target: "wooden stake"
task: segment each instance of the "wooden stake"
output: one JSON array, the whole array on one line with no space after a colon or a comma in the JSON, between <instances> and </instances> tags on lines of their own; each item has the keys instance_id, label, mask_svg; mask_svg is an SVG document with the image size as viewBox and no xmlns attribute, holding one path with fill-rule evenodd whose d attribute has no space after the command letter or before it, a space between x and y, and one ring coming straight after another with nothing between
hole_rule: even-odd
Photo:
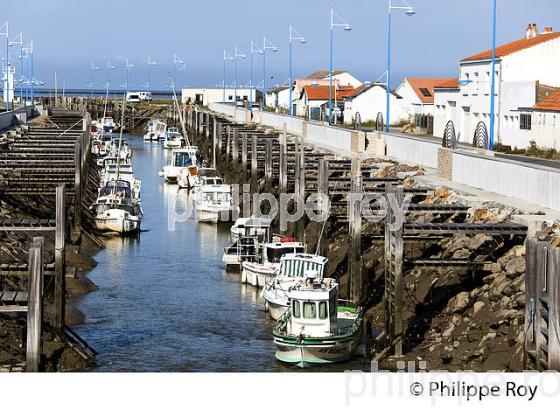
<instances>
[{"instance_id":1,"label":"wooden stake","mask_svg":"<svg viewBox=\"0 0 560 410\"><path fill-rule=\"evenodd\" d=\"M29 252L29 284L28 301L27 324L26 364L26 372L39 372L41 349L42 315L43 272L43 249L44 239L41 237L35 237Z\"/></svg>"}]
</instances>

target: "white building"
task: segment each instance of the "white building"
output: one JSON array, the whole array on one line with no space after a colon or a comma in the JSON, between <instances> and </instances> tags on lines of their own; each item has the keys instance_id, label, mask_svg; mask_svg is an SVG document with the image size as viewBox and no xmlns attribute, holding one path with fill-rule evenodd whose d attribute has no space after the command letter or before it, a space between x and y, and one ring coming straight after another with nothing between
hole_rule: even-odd
<instances>
[{"instance_id":1,"label":"white building","mask_svg":"<svg viewBox=\"0 0 560 410\"><path fill-rule=\"evenodd\" d=\"M328 85L308 85L304 87L299 99L298 109L303 111L297 115L305 116L315 120L327 120L329 100L332 96L334 114L340 117L344 110L344 103L345 99L351 97L364 88L362 87L355 88L351 86L333 86L331 91Z\"/></svg>"},{"instance_id":2,"label":"white building","mask_svg":"<svg viewBox=\"0 0 560 410\"><path fill-rule=\"evenodd\" d=\"M370 121L376 121L378 112L382 113L384 120L386 116L386 85L374 83L363 89L351 97L344 99L344 124L351 124L354 120L358 113L362 123ZM408 112L407 108L403 103L403 99L396 91L391 91L390 98L390 120L392 125L399 124L408 120Z\"/></svg>"},{"instance_id":3,"label":"white building","mask_svg":"<svg viewBox=\"0 0 560 410\"><path fill-rule=\"evenodd\" d=\"M13 103L14 99L14 81L15 67L10 66L8 80L10 81L6 82L6 69L4 66L3 73L3 101L6 102L9 95L9 99L10 103ZM8 89L9 86L9 91Z\"/></svg>"},{"instance_id":4,"label":"white building","mask_svg":"<svg viewBox=\"0 0 560 410\"><path fill-rule=\"evenodd\" d=\"M540 35L534 26L527 34L525 38L497 47L496 52L495 127L495 142L519 148L527 147L531 138L536 137L536 141L539 146L546 146L539 135L535 136L527 124L531 119L531 109L560 85L560 33L555 33L549 27ZM454 88L436 88L435 97L434 135L442 137L447 121L453 121L458 139L462 142L472 143L473 135L478 123L482 121L489 131L490 127L491 54L490 50L460 60L460 81ZM545 144L551 144L548 139Z\"/></svg>"},{"instance_id":5,"label":"white building","mask_svg":"<svg viewBox=\"0 0 560 410\"><path fill-rule=\"evenodd\" d=\"M184 88L181 92L181 99L183 104L190 102L205 106L211 103L215 103L222 102L224 98L224 88ZM250 88L237 88L237 100L249 103L251 90ZM225 88L225 102L233 103L235 94L235 88ZM253 88L252 92L254 104L257 104L261 99L262 92Z\"/></svg>"},{"instance_id":6,"label":"white building","mask_svg":"<svg viewBox=\"0 0 560 410\"><path fill-rule=\"evenodd\" d=\"M533 107L530 113L530 121L524 123L524 127L530 129L531 136L530 140L535 141L539 147L546 147L560 150L560 91L557 91L541 101Z\"/></svg>"},{"instance_id":7,"label":"white building","mask_svg":"<svg viewBox=\"0 0 560 410\"><path fill-rule=\"evenodd\" d=\"M402 104L406 107L408 115L408 121L414 121L415 116L434 115L434 87L439 84L452 80L449 78L428 78L406 77L396 90L397 94L402 97Z\"/></svg>"},{"instance_id":8,"label":"white building","mask_svg":"<svg viewBox=\"0 0 560 410\"><path fill-rule=\"evenodd\" d=\"M266 106L275 110L289 110L289 86L280 86L273 88L267 90L266 97Z\"/></svg>"}]
</instances>

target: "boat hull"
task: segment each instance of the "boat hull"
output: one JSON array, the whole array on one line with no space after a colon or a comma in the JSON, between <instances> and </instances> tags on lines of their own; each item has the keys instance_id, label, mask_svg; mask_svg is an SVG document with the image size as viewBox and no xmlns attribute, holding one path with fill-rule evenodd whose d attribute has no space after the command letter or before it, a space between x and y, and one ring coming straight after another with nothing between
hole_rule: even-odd
<instances>
[{"instance_id":1,"label":"boat hull","mask_svg":"<svg viewBox=\"0 0 560 410\"><path fill-rule=\"evenodd\" d=\"M277 360L302 367L313 365L322 365L343 362L351 359L355 352L359 342L361 332L358 331L352 336L345 338L305 338L299 341L290 338L274 337L274 342L276 349L275 356Z\"/></svg>"},{"instance_id":2,"label":"boat hull","mask_svg":"<svg viewBox=\"0 0 560 410\"><path fill-rule=\"evenodd\" d=\"M106 232L115 232L121 234L127 234L131 233L138 232L140 228L140 222L137 220L126 219L120 218L116 218L96 217L96 228L101 231Z\"/></svg>"},{"instance_id":3,"label":"boat hull","mask_svg":"<svg viewBox=\"0 0 560 410\"><path fill-rule=\"evenodd\" d=\"M273 279L277 271L277 269L272 266L248 262L250 263L243 263L242 268L242 282L249 284L255 287L260 288L264 287L267 282Z\"/></svg>"},{"instance_id":4,"label":"boat hull","mask_svg":"<svg viewBox=\"0 0 560 410\"><path fill-rule=\"evenodd\" d=\"M287 311L289 307L288 304L284 304L272 301L268 299L266 299L268 313L273 320L279 320Z\"/></svg>"}]
</instances>

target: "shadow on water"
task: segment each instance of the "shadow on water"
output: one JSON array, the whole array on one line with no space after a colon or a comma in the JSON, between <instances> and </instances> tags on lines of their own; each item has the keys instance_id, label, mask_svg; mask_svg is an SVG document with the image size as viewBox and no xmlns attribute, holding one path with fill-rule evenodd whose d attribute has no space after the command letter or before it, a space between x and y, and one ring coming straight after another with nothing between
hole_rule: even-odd
<instances>
[{"instance_id":1,"label":"shadow on water","mask_svg":"<svg viewBox=\"0 0 560 410\"><path fill-rule=\"evenodd\" d=\"M98 266L88 275L99 287L98 291L85 295L77 305L86 314L86 323L75 328L98 352L99 371L300 371L275 361L271 333L274 323L264 314L258 290L240 283L238 274L225 272L221 260L222 252L229 239L229 226L200 224L192 218L175 224L175 230L168 229L168 207L173 206L174 198L188 195L185 190L178 191L177 186L164 184L158 173L166 162L168 154L159 144L146 142L138 137L130 137L129 142L134 151L133 160L135 173L142 181L143 230L138 237L107 237L107 247L96 255ZM339 366L323 367L311 370L338 371L361 368L361 359Z\"/></svg>"}]
</instances>

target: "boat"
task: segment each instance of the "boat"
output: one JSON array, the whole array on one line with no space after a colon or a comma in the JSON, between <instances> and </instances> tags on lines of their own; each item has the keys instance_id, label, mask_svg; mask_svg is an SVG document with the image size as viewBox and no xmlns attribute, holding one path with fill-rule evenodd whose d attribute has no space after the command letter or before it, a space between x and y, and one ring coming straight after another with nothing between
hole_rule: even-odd
<instances>
[{"instance_id":1,"label":"boat","mask_svg":"<svg viewBox=\"0 0 560 410\"><path fill-rule=\"evenodd\" d=\"M265 307L272 319L277 320L288 310L290 303L287 295L288 289L305 280L306 272L312 271L316 272L318 280L322 279L326 270L327 258L317 255L301 253L283 255L276 276L265 284L263 291L263 296L265 300Z\"/></svg>"},{"instance_id":2,"label":"boat","mask_svg":"<svg viewBox=\"0 0 560 410\"><path fill-rule=\"evenodd\" d=\"M259 249L262 245L271 241L271 226L272 220L268 218L261 218L253 217L244 223L244 232L239 235L238 239L228 246L224 248L223 259L226 270L232 270L239 269L243 261L257 261Z\"/></svg>"},{"instance_id":3,"label":"boat","mask_svg":"<svg viewBox=\"0 0 560 410\"><path fill-rule=\"evenodd\" d=\"M256 287L261 288L275 276L280 265L280 259L284 254L304 253L305 249L303 243L295 241L295 238L285 237L273 237L273 241L269 243L264 244L261 249L259 260L255 261L246 261L241 264L241 282L249 284Z\"/></svg>"},{"instance_id":4,"label":"boat","mask_svg":"<svg viewBox=\"0 0 560 410\"><path fill-rule=\"evenodd\" d=\"M114 180L125 181L129 184L131 192L131 197L136 201L140 201L141 193L141 180L135 177L133 171L131 164L108 163L102 172L101 185L100 191Z\"/></svg>"},{"instance_id":5,"label":"boat","mask_svg":"<svg viewBox=\"0 0 560 410\"><path fill-rule=\"evenodd\" d=\"M201 185L194 194L195 198L195 211L198 222L208 222L212 223L223 222L228 222L239 213L239 207L233 203L231 191L231 187L223 182L221 178L217 177L203 177Z\"/></svg>"},{"instance_id":6,"label":"boat","mask_svg":"<svg viewBox=\"0 0 560 410\"><path fill-rule=\"evenodd\" d=\"M112 117L102 117L94 122L99 133L100 132L105 132L112 133L118 126L119 125L114 122Z\"/></svg>"},{"instance_id":7,"label":"boat","mask_svg":"<svg viewBox=\"0 0 560 410\"><path fill-rule=\"evenodd\" d=\"M184 144L184 139L176 127L171 127L166 130L162 135L163 141L163 147L166 149L174 149L181 148Z\"/></svg>"},{"instance_id":8,"label":"boat","mask_svg":"<svg viewBox=\"0 0 560 410\"><path fill-rule=\"evenodd\" d=\"M196 169L197 165L197 156L198 148L191 146L192 147L185 148L173 149L168 163L159 174L164 177L166 182L171 183L176 183L180 174L181 170L192 169Z\"/></svg>"},{"instance_id":9,"label":"boat","mask_svg":"<svg viewBox=\"0 0 560 410\"><path fill-rule=\"evenodd\" d=\"M147 131L143 138L146 141L159 141L166 129L166 123L158 119L153 119L148 122L147 127Z\"/></svg>"},{"instance_id":10,"label":"boat","mask_svg":"<svg viewBox=\"0 0 560 410\"><path fill-rule=\"evenodd\" d=\"M333 278L318 279L316 271L307 271L304 281L301 281L287 289L287 295L290 301L290 306L278 321L272 333L276 351L275 356L277 360L303 367L342 362L352 358L359 344L362 335L364 316L362 308L353 306L343 306L344 302L339 299L339 286Z\"/></svg>"},{"instance_id":11,"label":"boat","mask_svg":"<svg viewBox=\"0 0 560 410\"><path fill-rule=\"evenodd\" d=\"M128 234L138 232L140 229L140 218L123 209L117 208L111 208L95 216L96 228L101 231L107 232L108 231L123 234Z\"/></svg>"},{"instance_id":12,"label":"boat","mask_svg":"<svg viewBox=\"0 0 560 410\"><path fill-rule=\"evenodd\" d=\"M234 223L230 229L230 234L231 242L234 243L238 240L239 236L245 232L245 227L246 223L255 217L241 217L236 219ZM265 234L265 228L259 228L255 227L257 228L252 228L258 230L260 234Z\"/></svg>"},{"instance_id":13,"label":"boat","mask_svg":"<svg viewBox=\"0 0 560 410\"><path fill-rule=\"evenodd\" d=\"M99 190L99 194L96 202L92 205L95 215L96 228L101 231L110 231L123 234L135 232L139 230L142 216L142 210L139 202L133 198L129 181L123 180L112 180Z\"/></svg>"},{"instance_id":14,"label":"boat","mask_svg":"<svg viewBox=\"0 0 560 410\"><path fill-rule=\"evenodd\" d=\"M216 169L212 168L205 167L201 167L193 165L179 171L179 175L177 179L177 182L180 188L186 188L190 190L195 193L201 185L205 182L205 178L219 178Z\"/></svg>"}]
</instances>

